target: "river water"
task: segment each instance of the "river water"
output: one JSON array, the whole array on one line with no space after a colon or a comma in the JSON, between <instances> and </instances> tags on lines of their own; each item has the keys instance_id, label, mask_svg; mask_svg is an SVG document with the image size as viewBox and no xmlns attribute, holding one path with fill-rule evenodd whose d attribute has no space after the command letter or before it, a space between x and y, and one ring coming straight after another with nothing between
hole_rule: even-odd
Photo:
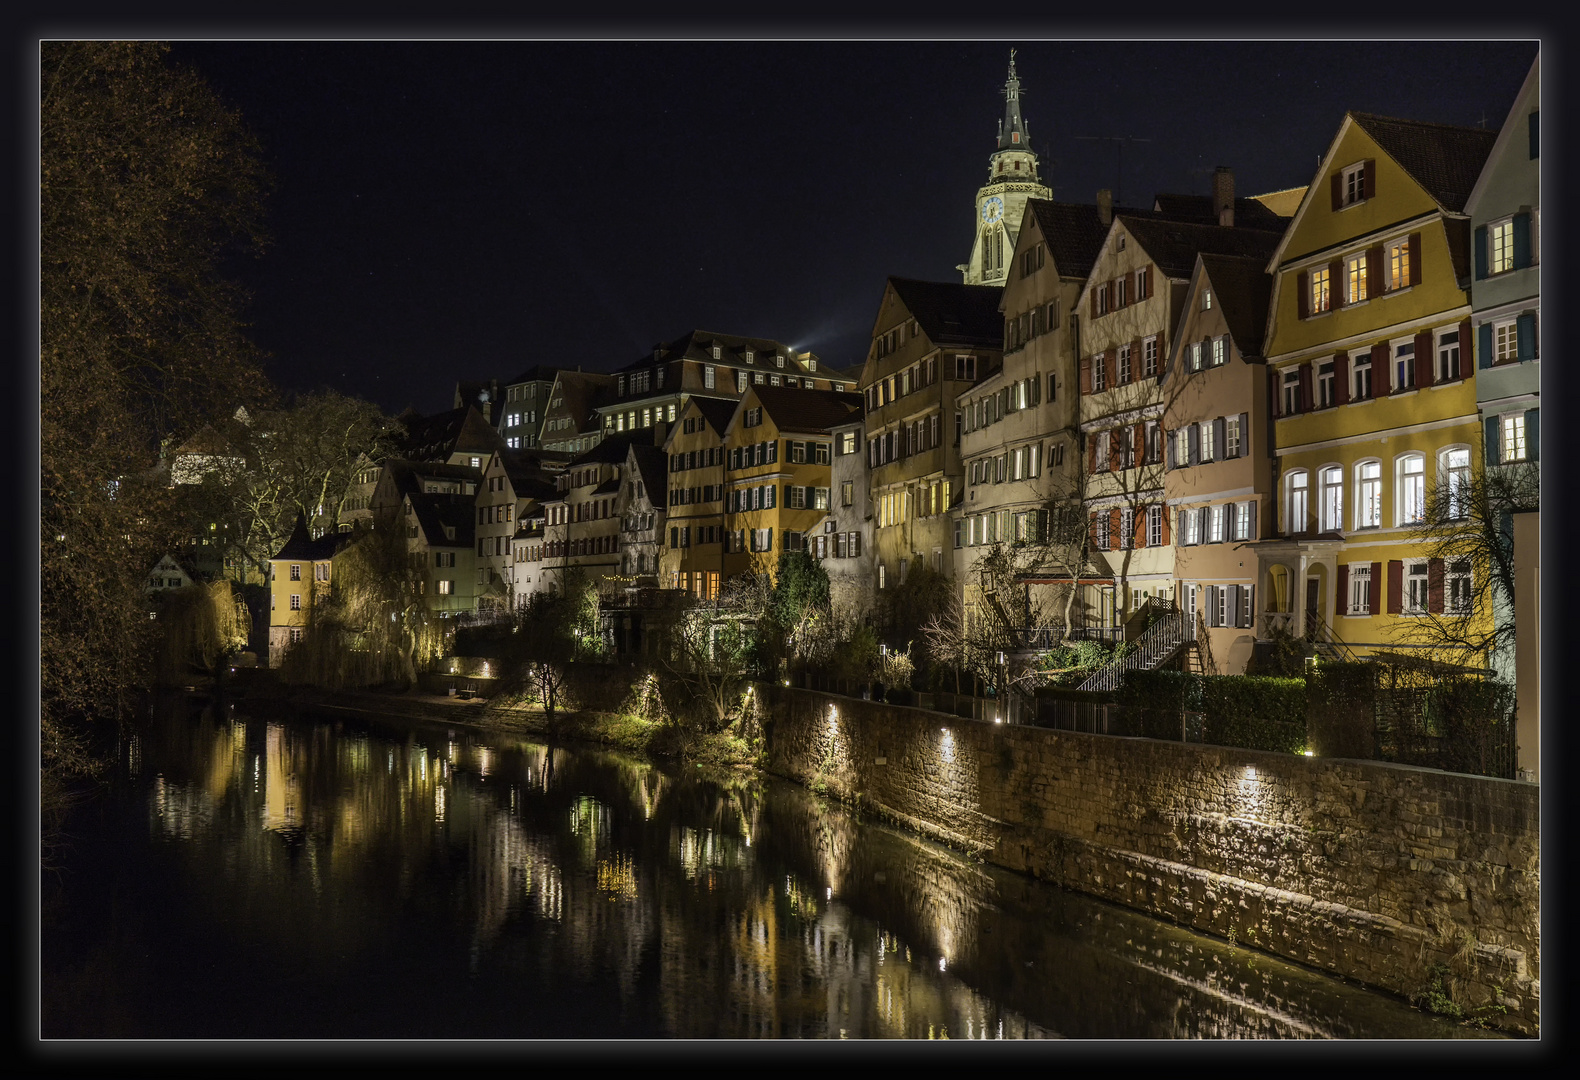
<instances>
[{"instance_id":1,"label":"river water","mask_svg":"<svg viewBox=\"0 0 1580 1080\"><path fill-rule=\"evenodd\" d=\"M589 748L403 720L249 717L232 706L196 713L177 704L123 739L110 787L71 822L71 848L59 873L43 877L42 1030L45 1037L410 1038L1460 1038L1483 1034L1416 1011L1400 1000L997 869L857 815L785 781L746 774L720 778Z\"/></svg>"}]
</instances>

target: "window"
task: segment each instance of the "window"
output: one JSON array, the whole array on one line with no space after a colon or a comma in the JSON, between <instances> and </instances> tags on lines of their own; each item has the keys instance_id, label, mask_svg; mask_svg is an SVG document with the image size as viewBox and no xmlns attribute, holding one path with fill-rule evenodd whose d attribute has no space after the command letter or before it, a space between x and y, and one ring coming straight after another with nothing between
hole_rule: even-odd
<instances>
[{"instance_id":1,"label":"window","mask_svg":"<svg viewBox=\"0 0 1580 1080\"><path fill-rule=\"evenodd\" d=\"M298 627L292 627L289 631L289 641L293 644L300 643L303 639L303 630Z\"/></svg>"},{"instance_id":2,"label":"window","mask_svg":"<svg viewBox=\"0 0 1580 1080\"><path fill-rule=\"evenodd\" d=\"M748 373L739 369L736 373L736 388L738 393L744 394L749 384L748 379Z\"/></svg>"},{"instance_id":3,"label":"window","mask_svg":"<svg viewBox=\"0 0 1580 1080\"><path fill-rule=\"evenodd\" d=\"M301 610L301 598L300 594L290 594L289 599L289 608L294 611Z\"/></svg>"},{"instance_id":4,"label":"window","mask_svg":"<svg viewBox=\"0 0 1580 1080\"><path fill-rule=\"evenodd\" d=\"M1282 377L1282 415L1292 415L1300 412L1301 401L1299 375L1298 370L1292 369L1285 371Z\"/></svg>"},{"instance_id":5,"label":"window","mask_svg":"<svg viewBox=\"0 0 1580 1080\"><path fill-rule=\"evenodd\" d=\"M1342 514L1343 501L1342 496L1344 483L1341 467L1333 466L1320 471L1320 531L1329 532L1337 532L1343 529Z\"/></svg>"},{"instance_id":6,"label":"window","mask_svg":"<svg viewBox=\"0 0 1580 1080\"><path fill-rule=\"evenodd\" d=\"M1371 613L1370 605L1371 595L1371 564L1351 564L1348 568L1348 604L1347 615L1367 615Z\"/></svg>"},{"instance_id":7,"label":"window","mask_svg":"<svg viewBox=\"0 0 1580 1080\"><path fill-rule=\"evenodd\" d=\"M1208 542L1213 544L1222 543L1225 538L1225 514L1226 506L1222 504L1217 504L1210 507L1208 511Z\"/></svg>"},{"instance_id":8,"label":"window","mask_svg":"<svg viewBox=\"0 0 1580 1080\"><path fill-rule=\"evenodd\" d=\"M1372 367L1370 350L1355 354L1351 359L1351 401L1360 401L1372 398Z\"/></svg>"},{"instance_id":9,"label":"window","mask_svg":"<svg viewBox=\"0 0 1580 1080\"><path fill-rule=\"evenodd\" d=\"M1428 594L1429 572L1429 563L1423 560L1403 563L1402 608L1404 614L1422 614L1427 612L1429 603Z\"/></svg>"},{"instance_id":10,"label":"window","mask_svg":"<svg viewBox=\"0 0 1580 1080\"><path fill-rule=\"evenodd\" d=\"M1176 467L1185 467L1189 465L1189 430L1186 426L1175 430L1174 444L1175 450L1174 458Z\"/></svg>"},{"instance_id":11,"label":"window","mask_svg":"<svg viewBox=\"0 0 1580 1080\"><path fill-rule=\"evenodd\" d=\"M1503 416L1501 420L1501 462L1512 462L1525 461L1527 453L1525 417L1523 413L1510 413Z\"/></svg>"},{"instance_id":12,"label":"window","mask_svg":"<svg viewBox=\"0 0 1580 1080\"><path fill-rule=\"evenodd\" d=\"M1492 275L1512 270L1514 266L1514 225L1513 218L1488 225L1489 254L1490 258L1489 270Z\"/></svg>"},{"instance_id":13,"label":"window","mask_svg":"<svg viewBox=\"0 0 1580 1080\"><path fill-rule=\"evenodd\" d=\"M1361 462L1356 467L1357 491L1355 528L1359 529L1379 527L1381 523L1381 489L1380 463L1376 461Z\"/></svg>"},{"instance_id":14,"label":"window","mask_svg":"<svg viewBox=\"0 0 1580 1080\"><path fill-rule=\"evenodd\" d=\"M1202 369L1202 346L1200 342L1196 342L1189 345L1188 362L1188 370L1194 372Z\"/></svg>"},{"instance_id":15,"label":"window","mask_svg":"<svg viewBox=\"0 0 1580 1080\"><path fill-rule=\"evenodd\" d=\"M1119 548L1128 549L1132 548L1135 530L1134 525L1134 510L1130 508L1123 508L1120 514L1120 525Z\"/></svg>"},{"instance_id":16,"label":"window","mask_svg":"<svg viewBox=\"0 0 1580 1080\"><path fill-rule=\"evenodd\" d=\"M1163 459L1163 431L1161 425L1155 421L1148 421L1145 428L1145 452L1147 464L1160 464Z\"/></svg>"},{"instance_id":17,"label":"window","mask_svg":"<svg viewBox=\"0 0 1580 1080\"><path fill-rule=\"evenodd\" d=\"M1154 505L1147 508L1147 535L1146 544L1150 547L1159 547L1163 544L1162 535L1163 507Z\"/></svg>"},{"instance_id":18,"label":"window","mask_svg":"<svg viewBox=\"0 0 1580 1080\"><path fill-rule=\"evenodd\" d=\"M1336 404L1334 362L1330 360L1322 362L1317 365L1317 408L1323 408L1331 407Z\"/></svg>"},{"instance_id":19,"label":"window","mask_svg":"<svg viewBox=\"0 0 1580 1080\"><path fill-rule=\"evenodd\" d=\"M1436 373L1439 383L1460 379L1460 352L1459 333L1457 329L1440 333L1437 339Z\"/></svg>"},{"instance_id":20,"label":"window","mask_svg":"<svg viewBox=\"0 0 1580 1080\"><path fill-rule=\"evenodd\" d=\"M839 453L842 455L854 453L857 449L857 433L853 431L848 431L840 434L839 439Z\"/></svg>"},{"instance_id":21,"label":"window","mask_svg":"<svg viewBox=\"0 0 1580 1080\"><path fill-rule=\"evenodd\" d=\"M289 567L289 579L292 581L301 581L301 566L298 564L291 564Z\"/></svg>"},{"instance_id":22,"label":"window","mask_svg":"<svg viewBox=\"0 0 1580 1080\"><path fill-rule=\"evenodd\" d=\"M1143 342L1143 375L1147 377L1156 377L1157 371L1158 338L1152 337ZM1052 375L1050 375L1050 401L1053 397L1052 392Z\"/></svg>"},{"instance_id":23,"label":"window","mask_svg":"<svg viewBox=\"0 0 1580 1080\"><path fill-rule=\"evenodd\" d=\"M1360 162L1343 170L1341 185L1341 205L1346 206L1351 205L1362 200L1366 197L1366 162Z\"/></svg>"},{"instance_id":24,"label":"window","mask_svg":"<svg viewBox=\"0 0 1580 1080\"><path fill-rule=\"evenodd\" d=\"M1108 310L1108 291L1106 285L1098 286L1095 294L1096 306L1096 315L1100 316L1106 314Z\"/></svg>"},{"instance_id":25,"label":"window","mask_svg":"<svg viewBox=\"0 0 1580 1080\"><path fill-rule=\"evenodd\" d=\"M1445 613L1459 615L1468 614L1472 608L1471 584L1472 586L1471 564L1469 559L1456 559L1448 562L1445 586Z\"/></svg>"},{"instance_id":26,"label":"window","mask_svg":"<svg viewBox=\"0 0 1580 1080\"><path fill-rule=\"evenodd\" d=\"M1130 382L1132 377L1131 362L1131 349L1129 345L1124 345L1119 350L1118 383L1122 385Z\"/></svg>"},{"instance_id":27,"label":"window","mask_svg":"<svg viewBox=\"0 0 1580 1080\"><path fill-rule=\"evenodd\" d=\"M1105 511L1095 514L1096 530L1096 545L1101 550L1111 550L1112 544L1110 533L1111 525L1111 515Z\"/></svg>"},{"instance_id":28,"label":"window","mask_svg":"<svg viewBox=\"0 0 1580 1080\"><path fill-rule=\"evenodd\" d=\"M1513 320L1494 324L1494 362L1499 363L1515 361L1518 357L1517 322Z\"/></svg>"},{"instance_id":29,"label":"window","mask_svg":"<svg viewBox=\"0 0 1580 1080\"><path fill-rule=\"evenodd\" d=\"M957 355L955 359L956 379L975 381L975 356Z\"/></svg>"},{"instance_id":30,"label":"window","mask_svg":"<svg viewBox=\"0 0 1580 1080\"><path fill-rule=\"evenodd\" d=\"M1233 520L1232 538L1236 540L1245 540L1254 539L1251 535L1251 509L1253 504L1248 502L1232 504Z\"/></svg>"},{"instance_id":31,"label":"window","mask_svg":"<svg viewBox=\"0 0 1580 1080\"><path fill-rule=\"evenodd\" d=\"M451 579L441 579L436 582L436 592L440 595L454 595L454 581Z\"/></svg>"},{"instance_id":32,"label":"window","mask_svg":"<svg viewBox=\"0 0 1580 1080\"><path fill-rule=\"evenodd\" d=\"M1210 290L1203 290L1201 308L1203 311L1212 309L1212 294Z\"/></svg>"},{"instance_id":33,"label":"window","mask_svg":"<svg viewBox=\"0 0 1580 1080\"><path fill-rule=\"evenodd\" d=\"M1405 525L1423 520L1425 495L1424 482L1424 457L1419 454L1409 454L1400 458L1398 468L1398 487L1399 525Z\"/></svg>"},{"instance_id":34,"label":"window","mask_svg":"<svg viewBox=\"0 0 1580 1080\"><path fill-rule=\"evenodd\" d=\"M1196 545L1201 543L1201 515L1197 509L1181 510L1181 523L1183 527L1184 541L1185 545Z\"/></svg>"},{"instance_id":35,"label":"window","mask_svg":"<svg viewBox=\"0 0 1580 1080\"><path fill-rule=\"evenodd\" d=\"M1415 348L1414 341L1393 345L1393 391L1398 392L1416 388Z\"/></svg>"},{"instance_id":36,"label":"window","mask_svg":"<svg viewBox=\"0 0 1580 1080\"><path fill-rule=\"evenodd\" d=\"M1331 293L1330 270L1325 267L1310 272L1309 279L1310 294L1309 299L1309 310L1313 314L1329 311L1331 302Z\"/></svg>"},{"instance_id":37,"label":"window","mask_svg":"<svg viewBox=\"0 0 1580 1080\"><path fill-rule=\"evenodd\" d=\"M1407 287L1410 283L1410 263L1411 255L1408 239L1392 243L1387 247L1388 289L1393 290Z\"/></svg>"},{"instance_id":38,"label":"window","mask_svg":"<svg viewBox=\"0 0 1580 1080\"><path fill-rule=\"evenodd\" d=\"M1345 289L1346 303L1355 304L1367 299L1367 256L1363 253L1345 259Z\"/></svg>"},{"instance_id":39,"label":"window","mask_svg":"<svg viewBox=\"0 0 1580 1080\"><path fill-rule=\"evenodd\" d=\"M1203 421L1199 425L1200 462L1207 462L1216 460L1216 448L1214 443L1215 425L1214 421Z\"/></svg>"},{"instance_id":40,"label":"window","mask_svg":"<svg viewBox=\"0 0 1580 1080\"><path fill-rule=\"evenodd\" d=\"M1225 429L1225 446L1224 450L1226 458L1235 458L1241 456L1241 443L1242 437L1240 416L1234 416L1226 418Z\"/></svg>"}]
</instances>

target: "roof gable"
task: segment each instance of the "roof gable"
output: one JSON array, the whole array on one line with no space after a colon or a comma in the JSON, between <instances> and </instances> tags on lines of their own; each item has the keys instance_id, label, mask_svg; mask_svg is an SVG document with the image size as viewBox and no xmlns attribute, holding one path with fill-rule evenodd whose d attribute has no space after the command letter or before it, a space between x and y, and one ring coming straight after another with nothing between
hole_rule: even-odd
<instances>
[{"instance_id":1,"label":"roof gable","mask_svg":"<svg viewBox=\"0 0 1580 1080\"><path fill-rule=\"evenodd\" d=\"M1516 146L1524 145L1528 134L1527 122L1523 119L1540 103L1540 54L1538 53L1498 133L1488 156L1488 160L1466 200L1465 214L1476 215L1483 194L1499 164L1509 155L1518 153L1510 149L1511 142ZM1526 162L1530 160L1527 148L1523 157L1518 159Z\"/></svg>"}]
</instances>

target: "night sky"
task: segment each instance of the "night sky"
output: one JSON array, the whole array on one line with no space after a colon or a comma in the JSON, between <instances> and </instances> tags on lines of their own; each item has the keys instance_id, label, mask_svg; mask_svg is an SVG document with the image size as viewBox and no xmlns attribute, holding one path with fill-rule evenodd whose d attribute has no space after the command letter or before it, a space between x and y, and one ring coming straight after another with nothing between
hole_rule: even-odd
<instances>
[{"instance_id":1,"label":"night sky","mask_svg":"<svg viewBox=\"0 0 1580 1080\"><path fill-rule=\"evenodd\" d=\"M1233 167L1240 196L1308 184L1346 109L1445 123L1499 127L1539 47L1534 40L1459 42L1001 42L178 42L172 56L198 68L259 137L277 185L266 209L273 242L266 255L234 269L255 295L250 317L276 383L289 390L328 386L372 400L388 411L449 409L456 379L510 378L536 363L609 371L694 328L780 339L842 367L862 358L887 275L956 282L973 240L975 190L988 179L1010 46L1016 46L1024 113L1045 180L1058 200L1092 202L1099 187L1118 188L1125 204L1149 206L1157 191L1206 194L1213 166ZM1077 136L1129 136L1121 180L1116 147Z\"/></svg>"}]
</instances>

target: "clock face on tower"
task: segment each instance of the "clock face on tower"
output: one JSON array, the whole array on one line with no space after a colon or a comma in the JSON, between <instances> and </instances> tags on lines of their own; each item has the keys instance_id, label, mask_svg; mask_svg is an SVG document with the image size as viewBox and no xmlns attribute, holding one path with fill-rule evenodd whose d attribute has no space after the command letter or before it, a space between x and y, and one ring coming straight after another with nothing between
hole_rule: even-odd
<instances>
[{"instance_id":1,"label":"clock face on tower","mask_svg":"<svg viewBox=\"0 0 1580 1080\"><path fill-rule=\"evenodd\" d=\"M987 224L995 224L1003 217L1003 200L998 196L993 196L984 201L981 211L982 220Z\"/></svg>"}]
</instances>

